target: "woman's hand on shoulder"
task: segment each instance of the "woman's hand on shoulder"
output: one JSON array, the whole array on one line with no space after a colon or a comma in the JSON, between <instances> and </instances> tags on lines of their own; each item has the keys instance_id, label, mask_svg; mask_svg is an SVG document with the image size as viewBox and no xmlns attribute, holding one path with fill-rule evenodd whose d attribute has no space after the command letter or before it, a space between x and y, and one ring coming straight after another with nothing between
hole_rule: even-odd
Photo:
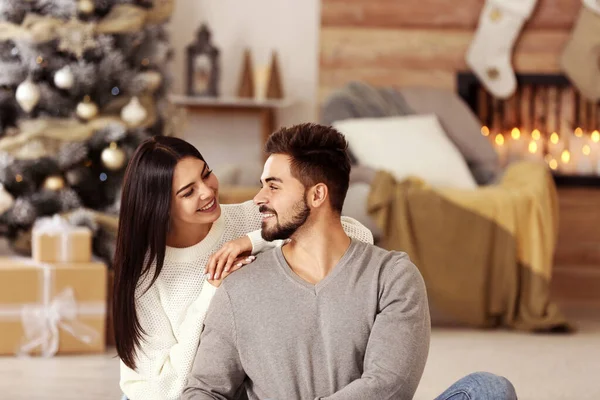
<instances>
[{"instance_id":1,"label":"woman's hand on shoulder","mask_svg":"<svg viewBox=\"0 0 600 400\"><path fill-rule=\"evenodd\" d=\"M231 274L246 265L250 264L255 260L255 256L245 256L236 258L231 268L227 271L223 271L220 275L219 279L211 279L211 275L208 278L209 283L216 287L219 287L224 279Z\"/></svg>"},{"instance_id":2,"label":"woman's hand on shoulder","mask_svg":"<svg viewBox=\"0 0 600 400\"><path fill-rule=\"evenodd\" d=\"M245 265L244 260L248 259L252 250L252 244L247 235L237 239L227 242L216 252L210 256L205 271L210 281L222 279L224 273L231 273ZM239 267L235 268L238 264L243 264ZM252 262L253 258L249 261Z\"/></svg>"}]
</instances>

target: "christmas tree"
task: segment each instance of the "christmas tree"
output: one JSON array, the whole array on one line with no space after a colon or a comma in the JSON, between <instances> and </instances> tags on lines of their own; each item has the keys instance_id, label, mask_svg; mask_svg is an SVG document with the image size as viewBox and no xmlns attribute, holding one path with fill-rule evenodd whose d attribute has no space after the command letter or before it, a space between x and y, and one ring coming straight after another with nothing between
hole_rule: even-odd
<instances>
[{"instance_id":1,"label":"christmas tree","mask_svg":"<svg viewBox=\"0 0 600 400\"><path fill-rule=\"evenodd\" d=\"M174 0L0 0L0 235L8 238L17 250L28 251L27 238L37 217L74 212L95 230L94 249L96 254L109 260L113 247L102 230L96 230L98 221L114 220L119 208L120 189L127 161L141 141L153 135L169 134L170 108L166 95L168 83L167 66L171 53L165 25L172 12Z\"/></svg>"}]
</instances>

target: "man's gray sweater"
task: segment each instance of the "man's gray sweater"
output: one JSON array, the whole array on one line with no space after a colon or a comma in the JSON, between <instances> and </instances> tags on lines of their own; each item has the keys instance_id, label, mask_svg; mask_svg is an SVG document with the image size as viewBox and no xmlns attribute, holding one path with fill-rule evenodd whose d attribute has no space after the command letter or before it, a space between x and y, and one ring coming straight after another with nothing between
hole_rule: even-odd
<instances>
[{"instance_id":1,"label":"man's gray sweater","mask_svg":"<svg viewBox=\"0 0 600 400\"><path fill-rule=\"evenodd\" d=\"M421 377L428 354L430 334L430 321L426 291L422 276L405 253L389 251L353 240L347 251L329 275L315 285L305 282L291 270L280 248L261 254L254 263L227 278L213 299L207 315L198 351L182 399L233 399L243 384L250 400L260 399L283 400L298 399L359 400L412 399Z\"/></svg>"}]
</instances>

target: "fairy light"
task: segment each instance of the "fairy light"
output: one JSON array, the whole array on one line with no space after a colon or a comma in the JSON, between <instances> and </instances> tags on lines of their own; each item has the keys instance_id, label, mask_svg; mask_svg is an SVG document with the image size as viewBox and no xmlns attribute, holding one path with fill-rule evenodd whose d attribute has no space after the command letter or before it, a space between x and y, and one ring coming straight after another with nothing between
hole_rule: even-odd
<instances>
[{"instance_id":1,"label":"fairy light","mask_svg":"<svg viewBox=\"0 0 600 400\"><path fill-rule=\"evenodd\" d=\"M587 156L591 154L591 147L587 144L585 144L582 148L582 153Z\"/></svg>"},{"instance_id":2,"label":"fairy light","mask_svg":"<svg viewBox=\"0 0 600 400\"><path fill-rule=\"evenodd\" d=\"M559 135L555 132L553 132L550 137L550 139L551 143L557 145L559 141Z\"/></svg>"},{"instance_id":3,"label":"fairy light","mask_svg":"<svg viewBox=\"0 0 600 400\"><path fill-rule=\"evenodd\" d=\"M513 128L511 132L511 135L514 140L518 140L520 138L521 134L520 130L517 128Z\"/></svg>"},{"instance_id":4,"label":"fairy light","mask_svg":"<svg viewBox=\"0 0 600 400\"><path fill-rule=\"evenodd\" d=\"M574 132L575 136L580 137L584 136L583 135L583 131L582 128L578 127L577 127Z\"/></svg>"},{"instance_id":5,"label":"fairy light","mask_svg":"<svg viewBox=\"0 0 600 400\"><path fill-rule=\"evenodd\" d=\"M558 163L555 159L551 159L548 163L549 167L553 170L556 170L558 167Z\"/></svg>"},{"instance_id":6,"label":"fairy light","mask_svg":"<svg viewBox=\"0 0 600 400\"><path fill-rule=\"evenodd\" d=\"M536 142L535 141L531 141L529 144L528 149L531 154L535 154L537 152L538 148L538 146Z\"/></svg>"},{"instance_id":7,"label":"fairy light","mask_svg":"<svg viewBox=\"0 0 600 400\"><path fill-rule=\"evenodd\" d=\"M531 135L534 140L539 140L541 136L540 131L537 129L536 129L532 131Z\"/></svg>"},{"instance_id":8,"label":"fairy light","mask_svg":"<svg viewBox=\"0 0 600 400\"><path fill-rule=\"evenodd\" d=\"M596 143L600 142L600 132L597 130L596 130L592 132L591 136L591 140L595 143Z\"/></svg>"},{"instance_id":9,"label":"fairy light","mask_svg":"<svg viewBox=\"0 0 600 400\"><path fill-rule=\"evenodd\" d=\"M501 134L497 134L495 138L495 143L499 146L503 146L505 141L504 138L505 137Z\"/></svg>"},{"instance_id":10,"label":"fairy light","mask_svg":"<svg viewBox=\"0 0 600 400\"><path fill-rule=\"evenodd\" d=\"M566 164L569 163L570 159L570 154L569 150L564 150L561 155L561 161Z\"/></svg>"},{"instance_id":11,"label":"fairy light","mask_svg":"<svg viewBox=\"0 0 600 400\"><path fill-rule=\"evenodd\" d=\"M486 126L482 126L481 130L481 134L486 137L489 136L490 132L488 127Z\"/></svg>"}]
</instances>

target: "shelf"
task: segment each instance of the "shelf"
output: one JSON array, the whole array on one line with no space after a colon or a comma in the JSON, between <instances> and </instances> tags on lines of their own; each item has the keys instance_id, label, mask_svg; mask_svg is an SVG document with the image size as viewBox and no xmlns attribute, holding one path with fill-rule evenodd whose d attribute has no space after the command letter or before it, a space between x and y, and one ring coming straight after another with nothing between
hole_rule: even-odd
<instances>
[{"instance_id":1,"label":"shelf","mask_svg":"<svg viewBox=\"0 0 600 400\"><path fill-rule=\"evenodd\" d=\"M169 98L175 105L189 107L232 108L242 108L246 109L250 108L261 109L280 109L288 107L292 105L292 101L285 99L266 99L262 100L246 98L230 97L225 96L221 97L185 96L187 95L171 95Z\"/></svg>"},{"instance_id":2,"label":"shelf","mask_svg":"<svg viewBox=\"0 0 600 400\"><path fill-rule=\"evenodd\" d=\"M557 186L564 187L591 187L600 188L600 176L587 175L571 175L553 174L554 180Z\"/></svg>"}]
</instances>

